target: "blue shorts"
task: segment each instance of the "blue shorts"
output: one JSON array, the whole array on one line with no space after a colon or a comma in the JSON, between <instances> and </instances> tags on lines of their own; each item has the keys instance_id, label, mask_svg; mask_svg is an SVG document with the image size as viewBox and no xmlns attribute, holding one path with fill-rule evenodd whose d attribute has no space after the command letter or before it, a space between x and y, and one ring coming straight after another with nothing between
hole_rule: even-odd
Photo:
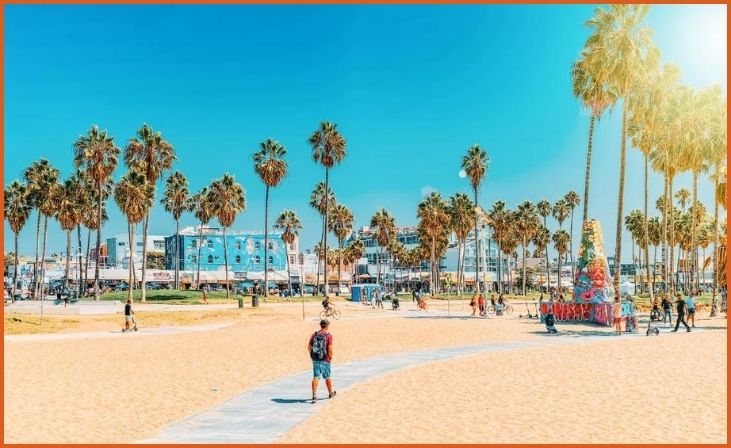
<instances>
[{"instance_id":1,"label":"blue shorts","mask_svg":"<svg viewBox=\"0 0 731 448\"><path fill-rule=\"evenodd\" d=\"M331 374L330 369L330 363L323 361L313 361L313 372L314 378L320 378L329 379Z\"/></svg>"}]
</instances>

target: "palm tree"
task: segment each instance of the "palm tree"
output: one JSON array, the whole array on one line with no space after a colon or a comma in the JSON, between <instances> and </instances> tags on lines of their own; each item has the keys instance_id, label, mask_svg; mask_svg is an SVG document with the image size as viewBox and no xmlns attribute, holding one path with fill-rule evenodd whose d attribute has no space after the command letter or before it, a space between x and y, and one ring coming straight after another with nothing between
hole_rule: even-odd
<instances>
[{"instance_id":1,"label":"palm tree","mask_svg":"<svg viewBox=\"0 0 731 448\"><path fill-rule=\"evenodd\" d=\"M417 211L417 218L420 220L418 226L420 233L424 236L421 239L422 243L429 249L431 269L431 295L434 296L435 289L439 281L436 275L437 267L437 255L442 255L437 253L439 246L439 241L445 233L449 232L450 218L447 209L447 205L438 192L431 192L419 205Z\"/></svg>"},{"instance_id":2,"label":"palm tree","mask_svg":"<svg viewBox=\"0 0 731 448\"><path fill-rule=\"evenodd\" d=\"M47 238L47 230L48 218L54 213L54 204L50 197L49 192L53 186L57 184L60 175L59 170L53 167L47 159L41 158L24 170L23 175L28 191L28 199L30 207L38 209L37 217L36 238L36 250L34 270L34 288L33 297L38 298L41 291L43 273L38 270L43 263L39 258L40 228L41 216L44 216L43 253L41 260L45 259L45 249Z\"/></svg>"},{"instance_id":3,"label":"palm tree","mask_svg":"<svg viewBox=\"0 0 731 448\"><path fill-rule=\"evenodd\" d=\"M344 205L339 203L335 203L330 215L332 219L329 223L330 229L335 235L338 241L339 256L338 261L338 289L336 295L339 295L341 283L341 270L343 250L343 241L349 236L352 231L354 222L352 212Z\"/></svg>"},{"instance_id":4,"label":"palm tree","mask_svg":"<svg viewBox=\"0 0 731 448\"><path fill-rule=\"evenodd\" d=\"M553 234L551 239L554 244L554 248L558 253L558 288L561 292L561 259L563 254L567 253L570 241L570 237L568 233L563 229L559 229Z\"/></svg>"},{"instance_id":5,"label":"palm tree","mask_svg":"<svg viewBox=\"0 0 731 448\"><path fill-rule=\"evenodd\" d=\"M223 229L225 274L227 298L230 298L230 293L228 267L227 246L226 230L233 224L237 214L242 213L246 207L245 191L241 185L237 183L232 175L226 173L222 178L215 181L210 186L209 191L211 206L211 215L216 216Z\"/></svg>"},{"instance_id":6,"label":"palm tree","mask_svg":"<svg viewBox=\"0 0 731 448\"><path fill-rule=\"evenodd\" d=\"M171 213L176 222L175 245L175 290L179 289L180 240L179 233L179 221L183 213L192 210L192 206L187 179L181 172L176 171L167 178L164 195L160 202L164 207L165 211ZM154 193L154 184L153 186L153 195Z\"/></svg>"},{"instance_id":7,"label":"palm tree","mask_svg":"<svg viewBox=\"0 0 731 448\"><path fill-rule=\"evenodd\" d=\"M136 170L144 175L148 183L155 185L171 167L176 158L174 149L172 144L165 140L159 131L155 132L148 124L144 123L137 133L137 137L129 139L125 151L125 162L129 169ZM141 301L146 302L146 291L145 287L147 259L147 241L149 222L149 210L143 221L143 248L141 274Z\"/></svg>"},{"instance_id":8,"label":"palm tree","mask_svg":"<svg viewBox=\"0 0 731 448\"><path fill-rule=\"evenodd\" d=\"M117 166L120 149L115 145L113 137L109 136L106 130L101 130L94 124L85 135L78 138L74 144L74 166L83 172L86 177L93 181L96 191L97 215L95 221L97 225L96 231L97 235L96 246L98 253L101 243L101 229L103 221L103 203L106 198L105 191L108 182ZM95 300L99 300L99 265L100 257L96 256L94 285L95 295Z\"/></svg>"},{"instance_id":9,"label":"palm tree","mask_svg":"<svg viewBox=\"0 0 731 448\"><path fill-rule=\"evenodd\" d=\"M587 155L585 181L582 225L588 218L590 174L594 128L596 121L600 119L605 110L612 107L616 101L616 94L602 78L602 72L603 66L585 50L579 60L575 62L572 68L573 92L574 96L581 100L583 106L590 110L591 116L589 125Z\"/></svg>"},{"instance_id":10,"label":"palm tree","mask_svg":"<svg viewBox=\"0 0 731 448\"><path fill-rule=\"evenodd\" d=\"M536 231L533 237L532 242L535 247L535 256L538 257L545 255L547 259L547 251L550 240L551 235L549 229L544 225L540 225ZM551 285L548 282L547 285Z\"/></svg>"},{"instance_id":11,"label":"palm tree","mask_svg":"<svg viewBox=\"0 0 731 448\"><path fill-rule=\"evenodd\" d=\"M11 300L14 302L16 294L17 280L19 263L18 260L18 235L25 225L30 215L33 205L32 199L30 198L31 190L28 186L17 181L13 181L10 185L5 187L4 192L4 215L7 220L14 235L14 261L13 284L11 292Z\"/></svg>"},{"instance_id":12,"label":"palm tree","mask_svg":"<svg viewBox=\"0 0 731 448\"><path fill-rule=\"evenodd\" d=\"M472 187L474 196L474 205L479 207L478 197L479 189L485 177L489 161L487 152L477 144L471 146L463 157L461 166L469 178L471 187ZM478 219L475 213L474 220L475 252L476 292L480 293L479 274L479 258Z\"/></svg>"},{"instance_id":13,"label":"palm tree","mask_svg":"<svg viewBox=\"0 0 731 448\"><path fill-rule=\"evenodd\" d=\"M326 202L336 203L336 196L331 188L326 186L325 182L319 182L311 194L310 199L310 206L319 212L322 217L324 227L325 219ZM318 260L317 275L315 293L316 294L319 289L320 267L319 258ZM324 284L327 285L327 279Z\"/></svg>"},{"instance_id":14,"label":"palm tree","mask_svg":"<svg viewBox=\"0 0 731 448\"><path fill-rule=\"evenodd\" d=\"M665 92L677 83L680 73L679 68L672 64L666 64L661 72L648 71L642 79L637 81L641 88L635 90L628 122L628 131L632 139L633 146L642 152L644 157L644 215L643 222L645 234L649 233L648 226L648 187L650 154L657 149L659 139L660 113L667 98ZM649 261L649 249L647 243L644 248L645 259ZM650 287L650 301L654 300L654 288ZM649 263L646 263L646 277L650 277Z\"/></svg>"},{"instance_id":15,"label":"palm tree","mask_svg":"<svg viewBox=\"0 0 731 448\"><path fill-rule=\"evenodd\" d=\"M625 227L632 237L632 254L633 266L635 261L634 248L636 242L639 247L645 247L647 239L646 237L644 223L644 215L640 210L634 209L625 217L624 221ZM635 266L635 278L637 271ZM640 263L640 269L641 267L641 261Z\"/></svg>"},{"instance_id":16,"label":"palm tree","mask_svg":"<svg viewBox=\"0 0 731 448\"><path fill-rule=\"evenodd\" d=\"M714 248L713 253L714 280L713 283L713 300L715 301L719 282L718 255L718 242L719 226L718 206L726 204L725 179L723 184L723 189L721 190L721 180L725 178L727 141L727 131L726 126L727 120L726 101L721 104L717 104L715 109L711 112L711 124L710 133L712 137L708 150L709 165L714 169L709 175L714 184L714 192L716 192L716 200L714 200L713 237Z\"/></svg>"},{"instance_id":17,"label":"palm tree","mask_svg":"<svg viewBox=\"0 0 731 448\"><path fill-rule=\"evenodd\" d=\"M337 128L337 125L326 121L321 123L319 128L308 138L308 143L312 146L313 152L313 160L317 163L321 164L325 169L324 191L329 191L329 170L342 161L346 154L346 142L344 138ZM325 286L325 295L327 296L328 283L327 266L327 245L328 211L329 195L324 195L323 230L322 242L325 248L324 270Z\"/></svg>"},{"instance_id":18,"label":"palm tree","mask_svg":"<svg viewBox=\"0 0 731 448\"><path fill-rule=\"evenodd\" d=\"M377 242L379 246L379 250L377 256L377 267L378 265L377 283L381 284L381 266L384 250L390 241L394 239L396 232L395 219L386 209L380 209L372 217L370 223L371 230L374 234L374 238Z\"/></svg>"},{"instance_id":19,"label":"palm tree","mask_svg":"<svg viewBox=\"0 0 731 448\"><path fill-rule=\"evenodd\" d=\"M500 248L502 252L508 260L510 262L517 248L520 243L520 239L515 227L515 211L506 211L505 220L506 229L501 238ZM508 280L508 288L511 294L513 292L512 271L509 263L507 268Z\"/></svg>"},{"instance_id":20,"label":"palm tree","mask_svg":"<svg viewBox=\"0 0 731 448\"><path fill-rule=\"evenodd\" d=\"M572 190L567 193L564 198L571 211L570 220L570 235L571 239L569 249L569 253L572 265L572 280L575 276L573 250L573 225L574 219L573 219L575 207L580 203L580 199L578 194Z\"/></svg>"},{"instance_id":21,"label":"palm tree","mask_svg":"<svg viewBox=\"0 0 731 448\"><path fill-rule=\"evenodd\" d=\"M362 239L357 239L350 242L347 251L352 261L353 269L353 279L356 275L356 263L365 253L365 245Z\"/></svg>"},{"instance_id":22,"label":"palm tree","mask_svg":"<svg viewBox=\"0 0 731 448\"><path fill-rule=\"evenodd\" d=\"M654 246L653 265L652 276L647 275L650 279L650 291L654 290L654 281L656 273L655 269L657 262L657 248L662 242L662 224L658 216L647 220L647 231L649 243Z\"/></svg>"},{"instance_id":23,"label":"palm tree","mask_svg":"<svg viewBox=\"0 0 731 448\"><path fill-rule=\"evenodd\" d=\"M457 265L457 295L461 294L464 272L464 256L467 237L475 218L475 205L465 193L457 193L449 199L449 213L451 217L451 226L455 233L459 247Z\"/></svg>"},{"instance_id":24,"label":"palm tree","mask_svg":"<svg viewBox=\"0 0 731 448\"><path fill-rule=\"evenodd\" d=\"M624 199L624 188L628 105L632 100L631 95L644 74L656 67L659 61L659 51L653 46L651 29L643 22L649 9L649 5L627 5L613 4L608 9L596 8L594 16L585 23L592 31L585 44L586 56L592 67L601 67L597 71L597 81L607 84L609 90L616 92L617 98L623 98L620 158L619 188L617 206L615 258L615 275L614 282L615 294L619 297L619 287L621 263L622 223Z\"/></svg>"},{"instance_id":25,"label":"palm tree","mask_svg":"<svg viewBox=\"0 0 731 448\"><path fill-rule=\"evenodd\" d=\"M547 222L547 218L552 212L552 207L549 201L544 199L538 202L536 206L537 213L543 218L543 227L548 230ZM547 247L548 247L548 241L546 244L545 256L546 260L547 280L547 285L551 286L550 285L550 264ZM586 212L586 203L584 206L585 214ZM590 131L590 133L593 128L593 123ZM586 219L584 217L584 222ZM587 184L588 186L588 179ZM550 238L550 231L549 236Z\"/></svg>"},{"instance_id":26,"label":"palm tree","mask_svg":"<svg viewBox=\"0 0 731 448\"><path fill-rule=\"evenodd\" d=\"M285 147L277 141L270 139L260 143L260 149L253 154L254 168L255 171L265 185L264 249L264 284L268 285L268 219L269 191L270 187L277 187L287 173L288 166L284 158L287 152ZM264 294L268 298L268 287L266 287Z\"/></svg>"},{"instance_id":27,"label":"palm tree","mask_svg":"<svg viewBox=\"0 0 731 448\"><path fill-rule=\"evenodd\" d=\"M200 289L200 272L203 229L209 222L213 215L212 210L213 206L208 187L201 187L203 188L191 197L191 208L196 219L200 222L198 236L197 249L198 251L196 260L197 266L196 284L198 289Z\"/></svg>"},{"instance_id":28,"label":"palm tree","mask_svg":"<svg viewBox=\"0 0 731 448\"><path fill-rule=\"evenodd\" d=\"M90 256L91 231L96 232L108 219L105 201L111 194L111 181L106 182L103 186L102 209L101 220L98 219L96 203L98 205L99 197L99 193L95 188L93 179L90 179L88 175L83 172L79 172L85 185L85 189L89 195L89 205L85 209L83 215L83 224L87 229L86 256L86 260L84 268L84 290L88 281L88 272Z\"/></svg>"},{"instance_id":29,"label":"palm tree","mask_svg":"<svg viewBox=\"0 0 731 448\"><path fill-rule=\"evenodd\" d=\"M488 224L492 227L494 237L498 245L498 261L497 265L498 277L498 292L502 294L502 265L500 253L510 229L510 222L511 216L510 212L506 209L505 202L499 200L494 203L488 214L489 220Z\"/></svg>"},{"instance_id":30,"label":"palm tree","mask_svg":"<svg viewBox=\"0 0 731 448\"><path fill-rule=\"evenodd\" d=\"M688 205L691 194L686 188L680 188L675 194L675 199L677 199L678 203L684 213Z\"/></svg>"},{"instance_id":31,"label":"palm tree","mask_svg":"<svg viewBox=\"0 0 731 448\"><path fill-rule=\"evenodd\" d=\"M274 225L273 227L282 231L281 238L287 247L293 244L299 233L302 228L302 225L296 213L290 210L283 210ZM287 258L288 284L290 295L292 291L291 274L289 256ZM304 281L300 278L300 292L302 292Z\"/></svg>"},{"instance_id":32,"label":"palm tree","mask_svg":"<svg viewBox=\"0 0 731 448\"><path fill-rule=\"evenodd\" d=\"M533 238L540 225L540 223L536 209L533 203L529 201L525 201L517 206L515 213L515 229L519 238L523 248L522 261L522 295L526 296L526 285L527 281L526 272L526 259L527 247Z\"/></svg>"},{"instance_id":33,"label":"palm tree","mask_svg":"<svg viewBox=\"0 0 731 448\"><path fill-rule=\"evenodd\" d=\"M562 229L562 225L565 220L570 216L571 209L568 203L565 198L557 200L553 207L552 213L554 218L559 224L559 229ZM559 275L560 277L560 270Z\"/></svg>"},{"instance_id":34,"label":"palm tree","mask_svg":"<svg viewBox=\"0 0 731 448\"><path fill-rule=\"evenodd\" d=\"M126 173L116 185L114 191L114 199L121 211L127 218L130 231L130 244L131 250L128 271L128 275L129 285L127 299L132 300L132 290L134 266L132 262L134 257L135 239L135 225L142 221L148 213L154 202L154 193L155 188L154 184L150 183L142 173L133 170Z\"/></svg>"},{"instance_id":35,"label":"palm tree","mask_svg":"<svg viewBox=\"0 0 731 448\"><path fill-rule=\"evenodd\" d=\"M76 223L77 232L78 252L77 267L78 265L78 297L82 296L82 244L81 227L85 218L86 211L93 208L92 197L88 188L88 183L84 176L77 170L70 179L73 185L71 189L73 196L74 207L78 216Z\"/></svg>"},{"instance_id":36,"label":"palm tree","mask_svg":"<svg viewBox=\"0 0 731 448\"><path fill-rule=\"evenodd\" d=\"M71 249L71 232L82 221L82 212L79 207L78 200L79 196L77 190L79 187L78 181L71 177L62 184L54 186L48 194L55 206L55 211L54 216L58 221L61 227L66 233L67 239L65 276L64 285L67 290L69 288L70 274L70 262L72 254Z\"/></svg>"}]
</instances>

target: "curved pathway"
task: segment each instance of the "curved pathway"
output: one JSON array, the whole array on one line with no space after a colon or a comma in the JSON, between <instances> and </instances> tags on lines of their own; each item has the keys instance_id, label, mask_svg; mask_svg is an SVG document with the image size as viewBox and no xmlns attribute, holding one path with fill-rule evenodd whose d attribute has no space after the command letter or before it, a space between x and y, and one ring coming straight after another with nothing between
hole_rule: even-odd
<instances>
[{"instance_id":1,"label":"curved pathway","mask_svg":"<svg viewBox=\"0 0 731 448\"><path fill-rule=\"evenodd\" d=\"M158 436L143 440L138 443L193 443L198 444L221 443L272 443L296 426L312 416L329 400L321 400L314 404L309 401L311 370L273 381L241 394L213 408L191 416L168 426ZM446 360L469 355L550 346L585 343L610 340L614 337L611 332L594 335L549 335L531 340L493 343L400 353L333 365L333 377L336 389L341 393L350 387L384 374L430 362ZM647 338L642 330L635 334L625 334L620 340L640 338ZM320 399L325 397L324 386L320 385ZM347 399L339 394L335 399Z\"/></svg>"}]
</instances>

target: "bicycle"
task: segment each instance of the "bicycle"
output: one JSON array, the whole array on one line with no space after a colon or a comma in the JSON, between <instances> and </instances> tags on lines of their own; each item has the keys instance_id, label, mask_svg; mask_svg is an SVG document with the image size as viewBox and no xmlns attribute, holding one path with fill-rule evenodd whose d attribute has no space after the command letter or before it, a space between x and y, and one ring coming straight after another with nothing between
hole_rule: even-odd
<instances>
[{"instance_id":1,"label":"bicycle","mask_svg":"<svg viewBox=\"0 0 731 448\"><path fill-rule=\"evenodd\" d=\"M426 310L428 309L425 298L424 300L422 297L417 303L418 309L427 311Z\"/></svg>"},{"instance_id":2,"label":"bicycle","mask_svg":"<svg viewBox=\"0 0 731 448\"><path fill-rule=\"evenodd\" d=\"M505 305L503 308L503 313L508 314L512 314L514 310L512 306L510 305ZM495 314L496 312L496 307L492 305L491 305L487 308L487 312L491 314Z\"/></svg>"},{"instance_id":3,"label":"bicycle","mask_svg":"<svg viewBox=\"0 0 731 448\"><path fill-rule=\"evenodd\" d=\"M320 317L321 319L330 318L337 320L341 317L341 315L340 311L333 308L332 308L328 310L324 310L320 312Z\"/></svg>"}]
</instances>

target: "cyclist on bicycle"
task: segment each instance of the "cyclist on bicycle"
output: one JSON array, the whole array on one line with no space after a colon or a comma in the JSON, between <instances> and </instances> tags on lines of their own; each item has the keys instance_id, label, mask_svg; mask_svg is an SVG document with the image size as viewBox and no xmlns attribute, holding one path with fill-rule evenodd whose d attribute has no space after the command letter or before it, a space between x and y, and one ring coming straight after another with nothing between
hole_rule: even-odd
<instances>
[{"instance_id":1,"label":"cyclist on bicycle","mask_svg":"<svg viewBox=\"0 0 731 448\"><path fill-rule=\"evenodd\" d=\"M330 296L325 296L325 297L321 303L326 312L328 312L328 313L332 311L332 305L333 305L329 297Z\"/></svg>"}]
</instances>

